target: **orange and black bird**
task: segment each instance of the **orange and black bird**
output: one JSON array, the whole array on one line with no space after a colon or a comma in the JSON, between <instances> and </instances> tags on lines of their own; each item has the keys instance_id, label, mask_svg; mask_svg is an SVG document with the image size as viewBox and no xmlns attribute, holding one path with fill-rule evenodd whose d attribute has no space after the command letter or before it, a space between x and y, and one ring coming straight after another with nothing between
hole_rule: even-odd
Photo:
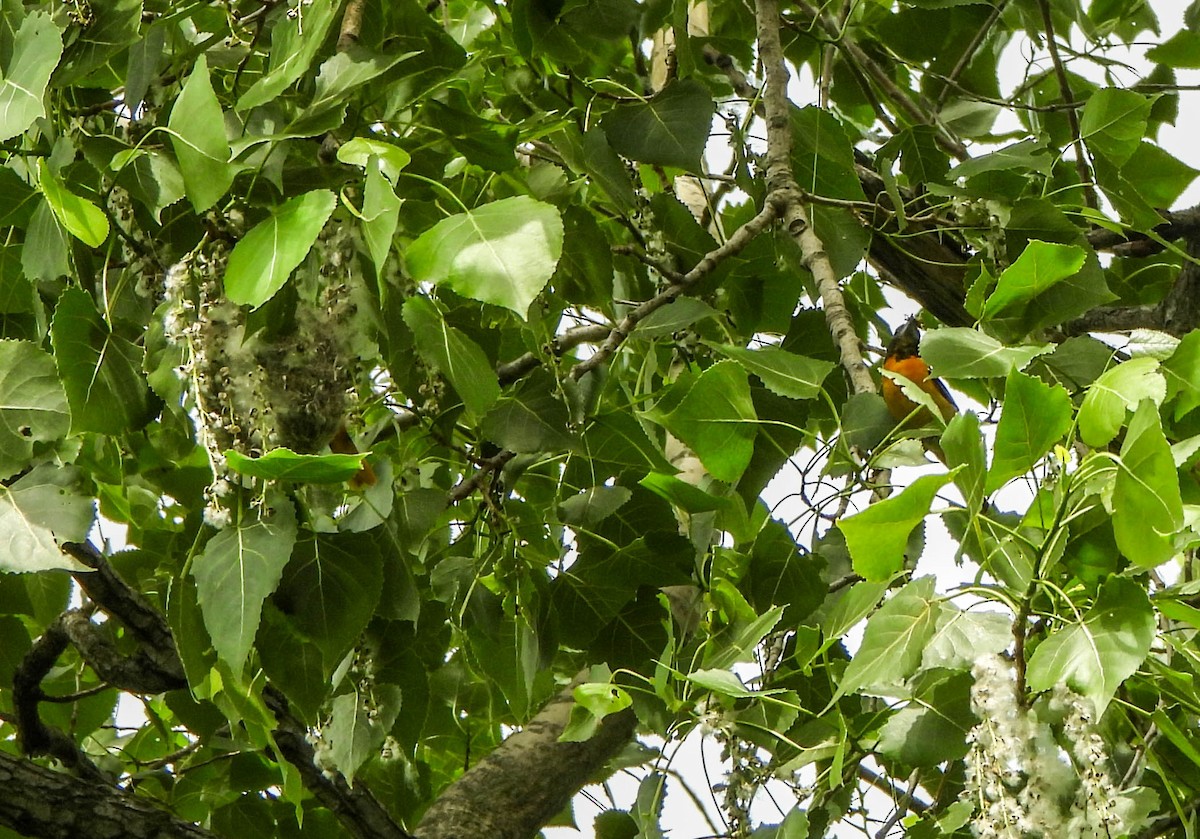
<instances>
[{"instance_id":1,"label":"orange and black bird","mask_svg":"<svg viewBox=\"0 0 1200 839\"><path fill-rule=\"evenodd\" d=\"M883 369L908 379L929 394L941 414L943 421L948 421L958 412L958 408L946 387L939 379L930 376L929 366L919 354L920 331L916 318L910 318L894 335L888 347ZM886 376L882 380L882 395L891 414L905 428L916 428L937 425L929 409L914 402L905 395L897 382ZM936 443L927 441L926 448L943 460L940 448Z\"/></svg>"}]
</instances>

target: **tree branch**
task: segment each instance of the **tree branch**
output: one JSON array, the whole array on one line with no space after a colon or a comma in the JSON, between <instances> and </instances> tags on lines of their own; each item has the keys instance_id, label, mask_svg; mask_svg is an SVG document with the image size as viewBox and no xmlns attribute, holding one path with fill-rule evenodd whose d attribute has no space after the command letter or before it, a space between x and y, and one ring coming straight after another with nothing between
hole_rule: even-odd
<instances>
[{"instance_id":1,"label":"tree branch","mask_svg":"<svg viewBox=\"0 0 1200 839\"><path fill-rule=\"evenodd\" d=\"M327 772L317 764L314 750L307 737L307 730L290 712L286 696L269 684L263 691L264 701L275 716L278 724L274 732L275 741L283 757L300 771L304 787L336 816L339 822L353 835L362 839L412 839L411 835L398 826L387 811L361 782L357 787L351 787L340 772Z\"/></svg>"},{"instance_id":2,"label":"tree branch","mask_svg":"<svg viewBox=\"0 0 1200 839\"><path fill-rule=\"evenodd\" d=\"M69 611L50 624L25 655L13 674L13 696L14 724L17 729L22 752L30 756L49 755L94 783L106 783L110 781L67 734L44 723L40 716L38 707L43 696L40 683L47 677L71 641L64 625Z\"/></svg>"},{"instance_id":3,"label":"tree branch","mask_svg":"<svg viewBox=\"0 0 1200 839\"><path fill-rule=\"evenodd\" d=\"M583 680L579 676L543 708L521 731L514 733L443 792L425 814L415 834L421 839L458 839L477 836L493 839L525 839L536 834L607 761L616 755L633 736L637 718L630 709L606 717L592 738L582 742L559 742L559 738L567 724L573 702L573 688Z\"/></svg>"},{"instance_id":4,"label":"tree branch","mask_svg":"<svg viewBox=\"0 0 1200 839\"><path fill-rule=\"evenodd\" d=\"M108 785L93 783L0 751L0 787L7 792L0 797L0 823L22 835L44 839L76 839L80 837L123 837L127 839L214 839L215 834L175 817L154 801L119 792Z\"/></svg>"},{"instance_id":5,"label":"tree branch","mask_svg":"<svg viewBox=\"0 0 1200 839\"><path fill-rule=\"evenodd\" d=\"M860 344L837 278L823 244L810 223L802 197L791 170L789 156L791 148L790 107L786 92L788 72L784 64L779 32L779 18L776 0L759 0L756 4L760 59L765 69L764 105L766 114L768 143L766 178L771 202L783 220L785 229L799 244L805 265L816 279L829 329L840 354L842 365L850 381L853 393L875 392L876 388L863 358Z\"/></svg>"},{"instance_id":6,"label":"tree branch","mask_svg":"<svg viewBox=\"0 0 1200 839\"><path fill-rule=\"evenodd\" d=\"M186 687L182 664L167 619L118 575L106 558L91 543L68 543L62 549L94 570L77 574L76 578L94 603L109 614L125 623L146 648L152 641L163 646L146 653L137 677L143 687L153 666L163 667L153 676L169 686ZM404 839L408 837L374 798L363 783L351 788L340 773L327 771L316 765L312 748L307 742L303 726L290 715L284 695L269 685L264 691L264 698L279 722L275 736L283 757L297 768L307 789L332 811L352 834L363 838ZM109 659L110 652L92 625L83 628L75 619L68 619L81 641L81 653L91 652L99 661L98 673L106 672L112 680L124 677L137 661L116 664ZM55 660L72 637L64 627L68 615L55 624L58 633L50 634L55 645L39 656L39 665L44 665L46 657L56 649ZM21 734L26 737L23 720ZM36 672L30 667L30 678Z\"/></svg>"},{"instance_id":7,"label":"tree branch","mask_svg":"<svg viewBox=\"0 0 1200 839\"><path fill-rule=\"evenodd\" d=\"M349 0L344 11L339 36L336 45L337 53L345 52L358 43L360 36L365 0Z\"/></svg>"}]
</instances>

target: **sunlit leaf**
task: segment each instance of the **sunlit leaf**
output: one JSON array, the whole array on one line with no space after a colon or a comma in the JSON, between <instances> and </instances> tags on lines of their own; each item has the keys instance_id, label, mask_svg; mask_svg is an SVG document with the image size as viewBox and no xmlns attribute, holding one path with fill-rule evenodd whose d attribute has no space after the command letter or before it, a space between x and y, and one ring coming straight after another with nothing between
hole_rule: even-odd
<instances>
[{"instance_id":1,"label":"sunlit leaf","mask_svg":"<svg viewBox=\"0 0 1200 839\"><path fill-rule=\"evenodd\" d=\"M39 186L55 216L66 230L81 241L93 248L98 247L107 239L109 231L108 221L103 212L93 203L72 193L49 168L44 160L38 160Z\"/></svg>"},{"instance_id":2,"label":"sunlit leaf","mask_svg":"<svg viewBox=\"0 0 1200 839\"><path fill-rule=\"evenodd\" d=\"M237 110L244 111L266 103L277 97L301 77L309 67L334 21L339 5L331 0L313 0L295 8L294 12L283 16L272 28L270 69L238 99Z\"/></svg>"},{"instance_id":3,"label":"sunlit leaf","mask_svg":"<svg viewBox=\"0 0 1200 839\"><path fill-rule=\"evenodd\" d=\"M1078 418L1080 435L1085 442L1094 447L1104 446L1113 439L1125 420L1127 411L1133 409L1144 399L1150 399L1157 404L1165 398L1166 381L1158 370L1159 362L1152 358L1142 357L1123 362L1107 370L1089 387L1080 406Z\"/></svg>"},{"instance_id":4,"label":"sunlit leaf","mask_svg":"<svg viewBox=\"0 0 1200 839\"><path fill-rule=\"evenodd\" d=\"M984 319L994 318L1015 306L1025 303L1078 272L1084 266L1085 254L1082 248L1074 245L1064 245L1033 240L1029 242L1018 258L998 278L996 287L984 304Z\"/></svg>"},{"instance_id":5,"label":"sunlit leaf","mask_svg":"<svg viewBox=\"0 0 1200 839\"><path fill-rule=\"evenodd\" d=\"M952 474L922 475L897 495L871 505L860 513L840 520L837 527L844 534L856 572L869 581L883 581L889 579L903 567L909 534L928 514L933 500L939 490L951 480Z\"/></svg>"},{"instance_id":6,"label":"sunlit leaf","mask_svg":"<svg viewBox=\"0 0 1200 839\"><path fill-rule=\"evenodd\" d=\"M933 577L923 577L909 583L883 604L868 620L861 644L838 683L838 695L851 694L864 687L893 685L912 674L920 664L926 646L934 636L939 612Z\"/></svg>"},{"instance_id":7,"label":"sunlit leaf","mask_svg":"<svg viewBox=\"0 0 1200 839\"><path fill-rule=\"evenodd\" d=\"M408 269L417 282L444 283L462 296L505 307L525 319L532 302L543 290L553 274L563 247L563 225L558 209L523 195L501 200L443 219L413 242L404 254Z\"/></svg>"},{"instance_id":8,"label":"sunlit leaf","mask_svg":"<svg viewBox=\"0 0 1200 839\"><path fill-rule=\"evenodd\" d=\"M1147 399L1141 402L1130 423L1122 448L1113 494L1113 528L1117 543L1123 554L1142 567L1154 567L1172 558L1175 553L1173 534L1183 525L1183 511L1178 474L1170 448L1159 423L1158 412L1153 402Z\"/></svg>"},{"instance_id":9,"label":"sunlit leaf","mask_svg":"<svg viewBox=\"0 0 1200 839\"><path fill-rule=\"evenodd\" d=\"M35 442L57 440L66 435L72 424L66 395L56 373L54 362L50 355L31 343L20 341L0 341L0 477L8 478L30 463Z\"/></svg>"},{"instance_id":10,"label":"sunlit leaf","mask_svg":"<svg viewBox=\"0 0 1200 839\"><path fill-rule=\"evenodd\" d=\"M996 434L993 461L988 473L985 491L991 494L1010 479L1026 473L1058 442L1065 436L1071 426L1072 406L1069 394L1060 386L1050 386L1038 379L1013 370L1006 380L1004 406Z\"/></svg>"},{"instance_id":11,"label":"sunlit leaf","mask_svg":"<svg viewBox=\"0 0 1200 839\"><path fill-rule=\"evenodd\" d=\"M1049 344L1006 346L990 336L975 329L945 327L928 331L921 338L921 353L938 375L950 378L994 378L1007 376L1011 369L1023 370L1033 359L1051 352L1055 347Z\"/></svg>"},{"instance_id":12,"label":"sunlit leaf","mask_svg":"<svg viewBox=\"0 0 1200 839\"><path fill-rule=\"evenodd\" d=\"M1079 120L1080 135L1091 149L1104 155L1117 165L1123 164L1132 156L1145 134L1152 103L1147 97L1130 90L1111 88L1103 88L1088 98Z\"/></svg>"},{"instance_id":13,"label":"sunlit leaf","mask_svg":"<svg viewBox=\"0 0 1200 839\"><path fill-rule=\"evenodd\" d=\"M690 447L713 476L729 483L736 482L748 465L753 452L756 418L746 372L733 361L723 361L709 368L693 380L682 399L672 410L664 414L656 411L649 414Z\"/></svg>"},{"instance_id":14,"label":"sunlit leaf","mask_svg":"<svg viewBox=\"0 0 1200 839\"><path fill-rule=\"evenodd\" d=\"M0 62L0 142L7 141L28 129L37 119L45 114L43 100L50 78L62 55L63 47L59 31L52 18L46 11L38 10L25 16L15 34L8 54Z\"/></svg>"},{"instance_id":15,"label":"sunlit leaf","mask_svg":"<svg viewBox=\"0 0 1200 839\"><path fill-rule=\"evenodd\" d=\"M206 58L202 53L196 60L179 96L174 102L168 124L172 145L179 163L187 196L198 213L206 210L225 194L232 182L236 172L230 162L230 147L226 137L222 110L211 85Z\"/></svg>"},{"instance_id":16,"label":"sunlit leaf","mask_svg":"<svg viewBox=\"0 0 1200 839\"><path fill-rule=\"evenodd\" d=\"M308 253L337 204L336 194L326 190L315 190L289 200L275 209L268 218L254 226L234 247L230 254L224 278L226 294L233 302L257 308L275 295Z\"/></svg>"},{"instance_id":17,"label":"sunlit leaf","mask_svg":"<svg viewBox=\"0 0 1200 839\"><path fill-rule=\"evenodd\" d=\"M346 482L359 472L366 454L299 454L282 447L271 450L256 458L247 457L231 449L224 453L228 467L239 474L268 479L319 484L333 484Z\"/></svg>"},{"instance_id":18,"label":"sunlit leaf","mask_svg":"<svg viewBox=\"0 0 1200 839\"><path fill-rule=\"evenodd\" d=\"M749 372L759 377L767 388L779 395L796 399L811 399L820 392L822 382L835 365L831 362L812 359L775 347L751 349L714 344L715 349L723 355L736 361Z\"/></svg>"},{"instance_id":19,"label":"sunlit leaf","mask_svg":"<svg viewBox=\"0 0 1200 839\"><path fill-rule=\"evenodd\" d=\"M91 497L81 494L75 487L79 474L73 467L60 467L46 464L38 467L8 486L0 485L0 572L32 572L56 569L83 571L89 570L62 551L59 544L66 541L81 541L87 537L95 517L94 503Z\"/></svg>"},{"instance_id":20,"label":"sunlit leaf","mask_svg":"<svg viewBox=\"0 0 1200 839\"><path fill-rule=\"evenodd\" d=\"M1104 583L1094 603L1081 620L1069 624L1055 632L1038 646L1028 662L1027 679L1030 690L1045 691L1065 683L1093 701L1098 715L1102 713L1122 682L1134 673L1148 654L1154 637L1154 612L1143 586L1135 580L1113 575Z\"/></svg>"}]
</instances>

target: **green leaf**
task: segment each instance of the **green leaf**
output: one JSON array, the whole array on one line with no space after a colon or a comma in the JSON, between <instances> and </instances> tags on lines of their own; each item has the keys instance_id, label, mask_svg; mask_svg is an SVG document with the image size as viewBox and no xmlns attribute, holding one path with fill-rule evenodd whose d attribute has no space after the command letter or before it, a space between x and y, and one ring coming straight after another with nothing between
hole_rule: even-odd
<instances>
[{"instance_id":1,"label":"green leaf","mask_svg":"<svg viewBox=\"0 0 1200 839\"><path fill-rule=\"evenodd\" d=\"M673 476L655 472L651 472L639 481L640 485L648 489L688 513L697 513L713 511L726 508L732 502L729 498L713 495L693 485Z\"/></svg>"},{"instance_id":2,"label":"green leaf","mask_svg":"<svg viewBox=\"0 0 1200 839\"><path fill-rule=\"evenodd\" d=\"M210 82L206 58L202 53L196 60L192 70L172 108L168 126L187 195L197 214L211 207L227 192L236 174L236 168L230 164L230 147L226 137L223 114Z\"/></svg>"},{"instance_id":3,"label":"green leaf","mask_svg":"<svg viewBox=\"0 0 1200 839\"><path fill-rule=\"evenodd\" d=\"M296 8L295 14L278 15L272 30L270 69L239 98L237 105L238 111L245 111L271 101L282 93L305 73L324 41L335 19L340 3L329 0L314 0Z\"/></svg>"},{"instance_id":4,"label":"green leaf","mask_svg":"<svg viewBox=\"0 0 1200 839\"><path fill-rule=\"evenodd\" d=\"M1088 388L1080 407L1078 417L1080 435L1084 442L1093 447L1102 447L1110 442L1124 423L1127 410L1135 408L1143 399L1150 399L1157 404L1165 399L1166 385L1164 377L1158 371L1159 361L1148 357L1141 357L1126 361L1107 370Z\"/></svg>"},{"instance_id":5,"label":"green leaf","mask_svg":"<svg viewBox=\"0 0 1200 839\"><path fill-rule=\"evenodd\" d=\"M525 318L532 302L543 290L553 274L563 247L563 223L556 207L525 196L517 196L500 200L444 219L416 239L404 253L408 270L417 282L444 283L463 296L504 307Z\"/></svg>"},{"instance_id":6,"label":"green leaf","mask_svg":"<svg viewBox=\"0 0 1200 839\"><path fill-rule=\"evenodd\" d=\"M318 646L299 632L292 622L268 601L264 605L262 617L255 641L265 675L270 679L272 685L285 693L291 706L307 722L314 724L331 688L327 665Z\"/></svg>"},{"instance_id":7,"label":"green leaf","mask_svg":"<svg viewBox=\"0 0 1200 839\"><path fill-rule=\"evenodd\" d=\"M939 598L934 594L934 577L922 577L907 584L887 601L868 619L860 648L848 665L838 685L837 696L851 694L865 687L895 685L913 674L921 663L925 648L934 635L939 614Z\"/></svg>"},{"instance_id":8,"label":"green leaf","mask_svg":"<svg viewBox=\"0 0 1200 839\"><path fill-rule=\"evenodd\" d=\"M318 484L332 484L343 483L356 476L367 453L351 454L299 454L283 447L270 450L258 458L247 457L233 450L224 451L227 466L236 473L265 479Z\"/></svg>"},{"instance_id":9,"label":"green leaf","mask_svg":"<svg viewBox=\"0 0 1200 839\"><path fill-rule=\"evenodd\" d=\"M1020 171L1038 172L1047 175L1051 174L1055 158L1045 146L1033 140L1025 140L1003 147L996 151L970 158L958 164L950 173L950 178L954 180L975 178L980 175L997 172Z\"/></svg>"},{"instance_id":10,"label":"green leaf","mask_svg":"<svg viewBox=\"0 0 1200 839\"><path fill-rule=\"evenodd\" d=\"M60 296L51 327L51 335L57 364L70 407L73 430L117 434L142 425L148 420L148 385L142 374L143 351L131 342L112 333L93 304L91 296L81 288L66 289Z\"/></svg>"},{"instance_id":11,"label":"green leaf","mask_svg":"<svg viewBox=\"0 0 1200 839\"><path fill-rule=\"evenodd\" d=\"M504 617L496 628L487 632L474 633L470 641L471 649L485 678L502 692L511 712L518 722L524 723L537 710L537 706L545 694L553 690L553 674L543 666L546 653L541 647L540 635L530 621L536 621L536 617L523 614ZM589 719L583 720L584 726L592 728L600 721L580 708ZM572 708L572 721L579 720L576 709Z\"/></svg>"},{"instance_id":12,"label":"green leaf","mask_svg":"<svg viewBox=\"0 0 1200 839\"><path fill-rule=\"evenodd\" d=\"M1003 409L997 430L992 464L987 476L986 493L993 493L1012 478L1026 473L1058 442L1063 439L1071 427L1073 408L1069 394L1059 385L1047 385L1039 379L1013 370L1009 375L1006 383Z\"/></svg>"},{"instance_id":13,"label":"green leaf","mask_svg":"<svg viewBox=\"0 0 1200 839\"><path fill-rule=\"evenodd\" d=\"M938 129L929 125L918 125L904 128L884 144L877 153L881 157L899 160L901 172L908 178L910 184L919 184L924 185L942 180L950 167L950 156L937 145Z\"/></svg>"},{"instance_id":14,"label":"green leaf","mask_svg":"<svg viewBox=\"0 0 1200 839\"><path fill-rule=\"evenodd\" d=\"M56 372L53 357L33 344L21 341L0 341L0 479L7 479L28 465L32 460L34 443L59 440L70 431L71 421L67 398Z\"/></svg>"},{"instance_id":15,"label":"green leaf","mask_svg":"<svg viewBox=\"0 0 1200 839\"><path fill-rule=\"evenodd\" d=\"M583 445L588 455L596 461L646 471L651 470L669 473L676 470L666 458L661 447L649 437L640 422L628 413L620 411L604 414L595 418L588 427L583 439Z\"/></svg>"},{"instance_id":16,"label":"green leaf","mask_svg":"<svg viewBox=\"0 0 1200 839\"><path fill-rule=\"evenodd\" d=\"M61 57L63 48L60 34L50 15L40 9L24 17L11 43L11 52L0 61L0 142L8 141L25 131L39 118L45 115L43 101L50 78ZM4 14L12 14L7 5Z\"/></svg>"},{"instance_id":17,"label":"green leaf","mask_svg":"<svg viewBox=\"0 0 1200 839\"><path fill-rule=\"evenodd\" d=\"M160 222L162 210L184 197L185 186L181 172L175 160L165 151L154 149L130 149L115 155L110 165L114 172L118 172L121 184L127 187L132 195L146 205L156 220Z\"/></svg>"},{"instance_id":18,"label":"green leaf","mask_svg":"<svg viewBox=\"0 0 1200 839\"><path fill-rule=\"evenodd\" d=\"M1159 423L1158 412L1152 400L1146 399L1140 403L1130 423L1122 448L1112 499L1114 535L1120 551L1141 567L1154 567L1175 556L1174 535L1183 524L1183 508L1178 474L1170 448Z\"/></svg>"},{"instance_id":19,"label":"green leaf","mask_svg":"<svg viewBox=\"0 0 1200 839\"><path fill-rule=\"evenodd\" d=\"M191 569L205 626L218 656L237 674L242 671L259 625L263 601L277 588L296 539L297 527L294 510L290 501L275 499L273 513L264 518L229 526L217 533L194 560Z\"/></svg>"},{"instance_id":20,"label":"green leaf","mask_svg":"<svg viewBox=\"0 0 1200 839\"><path fill-rule=\"evenodd\" d=\"M1165 376L1168 397L1174 400L1173 418L1177 421L1200 406L1200 330L1194 330L1184 335L1174 352L1162 365L1160 369Z\"/></svg>"},{"instance_id":21,"label":"green leaf","mask_svg":"<svg viewBox=\"0 0 1200 839\"><path fill-rule=\"evenodd\" d=\"M599 127L594 127L580 137L579 159L571 166L578 171L586 172L617 207L625 211L630 211L637 205L637 198L626 166L609 141L604 131Z\"/></svg>"},{"instance_id":22,"label":"green leaf","mask_svg":"<svg viewBox=\"0 0 1200 839\"><path fill-rule=\"evenodd\" d=\"M411 157L406 151L398 146L371 138L355 137L339 147L337 153L337 159L341 162L368 170L373 165L377 166L390 182L394 183L402 170L409 164ZM371 158L375 158L374 164Z\"/></svg>"},{"instance_id":23,"label":"green leaf","mask_svg":"<svg viewBox=\"0 0 1200 839\"><path fill-rule=\"evenodd\" d=\"M865 196L860 181L855 174L853 148L845 129L829 109L810 106L791 110L791 124L793 147L791 156L796 181L801 188L822 197L864 201Z\"/></svg>"},{"instance_id":24,"label":"green leaf","mask_svg":"<svg viewBox=\"0 0 1200 839\"><path fill-rule=\"evenodd\" d=\"M563 524L580 527L591 528L615 512L631 499L632 493L628 488L619 486L597 486L589 488L578 494L565 499L559 505L559 516Z\"/></svg>"},{"instance_id":25,"label":"green leaf","mask_svg":"<svg viewBox=\"0 0 1200 839\"><path fill-rule=\"evenodd\" d=\"M1086 255L1082 247L1031 240L1016 260L998 278L996 287L984 304L984 319L992 319L1026 303L1053 286L1077 273L1083 267Z\"/></svg>"},{"instance_id":26,"label":"green leaf","mask_svg":"<svg viewBox=\"0 0 1200 839\"><path fill-rule=\"evenodd\" d=\"M689 543L677 534L653 534L651 538L641 537L615 550L609 541L601 542L591 537L580 537L579 559L555 580L555 604L559 614L570 617L559 627L562 642L580 648L592 641L601 628L613 620L636 595L639 587L689 584L691 580L685 568L690 569L695 554Z\"/></svg>"},{"instance_id":27,"label":"green leaf","mask_svg":"<svg viewBox=\"0 0 1200 839\"><path fill-rule=\"evenodd\" d=\"M1200 33L1186 28L1175 33L1170 39L1148 50L1146 54L1147 59L1176 69L1195 69L1200 68Z\"/></svg>"},{"instance_id":28,"label":"green leaf","mask_svg":"<svg viewBox=\"0 0 1200 839\"><path fill-rule=\"evenodd\" d=\"M703 669L691 672L686 676L687 680L704 688L724 696L740 699L752 699L771 694L782 692L782 689L759 691L746 688L738 676L728 670L714 669Z\"/></svg>"},{"instance_id":29,"label":"green leaf","mask_svg":"<svg viewBox=\"0 0 1200 839\"><path fill-rule=\"evenodd\" d=\"M633 333L637 338L656 338L666 336L687 328L703 319L717 316L717 311L703 301L690 297L679 297L669 304L658 308L637 324Z\"/></svg>"},{"instance_id":30,"label":"green leaf","mask_svg":"<svg viewBox=\"0 0 1200 839\"><path fill-rule=\"evenodd\" d=\"M434 99L426 100L422 111L423 119L433 127L441 131L452 146L470 162L492 172L504 172L515 168L518 163L515 151L519 131L513 126L493 122L482 118L475 113L462 92L452 88L447 95L449 105Z\"/></svg>"},{"instance_id":31,"label":"green leaf","mask_svg":"<svg viewBox=\"0 0 1200 839\"><path fill-rule=\"evenodd\" d=\"M63 552L58 545L62 542L78 542L87 538L95 517L94 503L91 497L79 494L75 487L80 475L75 468L42 464L10 485L0 484L0 571L21 573L60 569L75 571L90 570Z\"/></svg>"},{"instance_id":32,"label":"green leaf","mask_svg":"<svg viewBox=\"0 0 1200 839\"><path fill-rule=\"evenodd\" d=\"M483 416L500 396L499 382L495 371L480 347L463 333L447 324L436 306L425 297L415 296L405 301L403 308L404 321L414 334L417 351L423 360L447 378L461 397L468 410L476 416Z\"/></svg>"},{"instance_id":33,"label":"green leaf","mask_svg":"<svg viewBox=\"0 0 1200 839\"><path fill-rule=\"evenodd\" d=\"M749 464L752 454L757 421L746 372L734 362L724 361L714 365L692 380L682 400L669 412L650 411L646 414L661 424L692 449L712 476L728 483L735 483Z\"/></svg>"},{"instance_id":34,"label":"green leaf","mask_svg":"<svg viewBox=\"0 0 1200 839\"><path fill-rule=\"evenodd\" d=\"M394 685L378 684L371 688L373 708L367 709L363 700L356 692L341 694L333 699L329 723L324 731L329 747L329 755L337 769L345 776L347 782L352 784L355 776L367 761L377 756L401 709L402 697L400 688Z\"/></svg>"},{"instance_id":35,"label":"green leaf","mask_svg":"<svg viewBox=\"0 0 1200 839\"><path fill-rule=\"evenodd\" d=\"M1038 646L1028 662L1027 679L1030 690L1045 691L1065 683L1094 702L1098 715L1102 714L1121 683L1135 672L1149 652L1155 633L1154 612L1143 585L1131 579L1112 575L1104 582L1093 605L1080 621L1069 624L1055 632Z\"/></svg>"},{"instance_id":36,"label":"green leaf","mask_svg":"<svg viewBox=\"0 0 1200 839\"><path fill-rule=\"evenodd\" d=\"M648 164L674 167L697 173L700 169L700 160L709 136L715 105L705 86L694 79L671 82L651 99L636 105L619 106L601 119L600 124L614 150L625 157Z\"/></svg>"},{"instance_id":37,"label":"green leaf","mask_svg":"<svg viewBox=\"0 0 1200 839\"><path fill-rule=\"evenodd\" d=\"M396 195L392 186L385 177L380 166L374 164L379 158L372 158L367 168L361 221L364 238L378 277L383 277L384 264L392 246L394 235L398 225L399 213L402 202Z\"/></svg>"},{"instance_id":38,"label":"green leaf","mask_svg":"<svg viewBox=\"0 0 1200 839\"><path fill-rule=\"evenodd\" d=\"M1147 97L1130 90L1110 88L1103 88L1088 98L1081 115L1079 125L1081 137L1093 151L1102 154L1118 166L1124 164L1135 152L1145 134L1152 103Z\"/></svg>"},{"instance_id":39,"label":"green leaf","mask_svg":"<svg viewBox=\"0 0 1200 839\"><path fill-rule=\"evenodd\" d=\"M632 705L632 699L626 691L615 685L604 683L586 683L575 687L573 694L575 704L571 710L570 720L559 738L559 742L582 742L590 739L603 719L611 714L620 712Z\"/></svg>"},{"instance_id":40,"label":"green leaf","mask_svg":"<svg viewBox=\"0 0 1200 839\"><path fill-rule=\"evenodd\" d=\"M855 572L869 581L887 581L904 567L906 549L911 531L928 515L932 502L938 491L951 480L952 474L921 476L897 495L871 505L865 511L838 521L838 529L844 534Z\"/></svg>"},{"instance_id":41,"label":"green leaf","mask_svg":"<svg viewBox=\"0 0 1200 839\"><path fill-rule=\"evenodd\" d=\"M906 766L932 767L942 763L963 758L969 750L968 734L978 721L971 711L970 693L973 681L969 673L959 672L942 679L920 694L906 707L889 717L879 731L878 750L881 754L900 761Z\"/></svg>"},{"instance_id":42,"label":"green leaf","mask_svg":"<svg viewBox=\"0 0 1200 839\"><path fill-rule=\"evenodd\" d=\"M516 391L499 399L483 418L479 429L488 439L511 451L522 452L554 451L568 448L572 441L568 428L570 418L567 406L557 397L553 378L543 370L522 381Z\"/></svg>"},{"instance_id":43,"label":"green leaf","mask_svg":"<svg viewBox=\"0 0 1200 839\"><path fill-rule=\"evenodd\" d=\"M1149 207L1171 207L1195 179L1199 171L1186 164L1154 143L1142 140L1131 157L1122 168L1122 179L1131 186Z\"/></svg>"},{"instance_id":44,"label":"green leaf","mask_svg":"<svg viewBox=\"0 0 1200 839\"><path fill-rule=\"evenodd\" d=\"M820 393L822 383L835 365L831 362L812 359L775 347L765 347L755 350L713 343L712 348L740 364L746 371L759 377L767 388L778 395L795 399L812 399Z\"/></svg>"},{"instance_id":45,"label":"green leaf","mask_svg":"<svg viewBox=\"0 0 1200 839\"><path fill-rule=\"evenodd\" d=\"M955 470L953 480L971 511L977 513L982 508L985 494L984 485L987 469L985 445L978 418L973 412L961 412L952 417L939 441L948 467Z\"/></svg>"},{"instance_id":46,"label":"green leaf","mask_svg":"<svg viewBox=\"0 0 1200 839\"><path fill-rule=\"evenodd\" d=\"M741 620L734 624L732 632L725 632L713 638L705 654L704 663L721 674L737 663L752 661L764 638L774 630L783 616L785 609L784 605L775 605L768 609L764 613L749 621Z\"/></svg>"},{"instance_id":47,"label":"green leaf","mask_svg":"<svg viewBox=\"0 0 1200 839\"><path fill-rule=\"evenodd\" d=\"M1022 370L1035 358L1054 351L1054 345L1044 344L1009 347L975 328L943 328L928 331L921 337L921 355L939 375L949 378L996 378L1008 375L1010 369Z\"/></svg>"},{"instance_id":48,"label":"green leaf","mask_svg":"<svg viewBox=\"0 0 1200 839\"><path fill-rule=\"evenodd\" d=\"M942 668L968 670L982 654L1001 654L1012 641L1012 618L1007 615L993 612L963 611L944 602L938 619L936 631L923 652L921 669Z\"/></svg>"},{"instance_id":49,"label":"green leaf","mask_svg":"<svg viewBox=\"0 0 1200 839\"><path fill-rule=\"evenodd\" d=\"M99 207L69 191L66 187L49 168L44 159L38 159L39 187L55 216L65 229L90 247L97 248L108 238L109 228L107 219Z\"/></svg>"},{"instance_id":50,"label":"green leaf","mask_svg":"<svg viewBox=\"0 0 1200 839\"><path fill-rule=\"evenodd\" d=\"M257 308L275 295L308 253L337 204L337 196L329 190L314 190L289 200L275 209L269 217L256 225L235 245L229 256L224 279L226 294L231 301Z\"/></svg>"},{"instance_id":51,"label":"green leaf","mask_svg":"<svg viewBox=\"0 0 1200 839\"><path fill-rule=\"evenodd\" d=\"M383 558L378 543L371 533L343 533L339 534L311 534L297 541L272 599L275 605L290 618L300 633L319 647L327 667L335 667L356 642L372 616L379 601L383 583Z\"/></svg>"},{"instance_id":52,"label":"green leaf","mask_svg":"<svg viewBox=\"0 0 1200 839\"><path fill-rule=\"evenodd\" d=\"M391 54L376 54L358 45L350 50L337 52L322 64L315 81L314 94L305 111L305 119L311 119L314 114L329 110L343 109L350 93L370 81L391 70L402 62L419 55L416 51Z\"/></svg>"}]
</instances>

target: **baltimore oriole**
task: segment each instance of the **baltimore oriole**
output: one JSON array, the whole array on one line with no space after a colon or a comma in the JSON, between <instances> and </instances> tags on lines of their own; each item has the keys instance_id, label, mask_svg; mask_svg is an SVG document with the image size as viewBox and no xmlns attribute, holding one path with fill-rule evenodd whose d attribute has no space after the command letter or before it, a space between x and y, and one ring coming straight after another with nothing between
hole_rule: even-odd
<instances>
[{"instance_id":1,"label":"baltimore oriole","mask_svg":"<svg viewBox=\"0 0 1200 839\"><path fill-rule=\"evenodd\" d=\"M359 454L358 449L349 435L343 421L329 443L330 450L335 453L346 454ZM351 489L357 490L376 485L377 478L372 467L364 460L359 471L348 482Z\"/></svg>"},{"instance_id":2,"label":"baltimore oriole","mask_svg":"<svg viewBox=\"0 0 1200 839\"><path fill-rule=\"evenodd\" d=\"M946 387L938 378L931 377L928 365L919 355L920 331L916 318L910 318L894 335L888 347L883 369L908 379L929 394L941 414L944 421L948 421L958 412L958 408ZM936 424L930 411L907 397L897 382L886 376L882 379L882 394L889 411L903 428L918 428ZM934 442L926 440L926 448L940 458L944 459L939 446Z\"/></svg>"}]
</instances>

